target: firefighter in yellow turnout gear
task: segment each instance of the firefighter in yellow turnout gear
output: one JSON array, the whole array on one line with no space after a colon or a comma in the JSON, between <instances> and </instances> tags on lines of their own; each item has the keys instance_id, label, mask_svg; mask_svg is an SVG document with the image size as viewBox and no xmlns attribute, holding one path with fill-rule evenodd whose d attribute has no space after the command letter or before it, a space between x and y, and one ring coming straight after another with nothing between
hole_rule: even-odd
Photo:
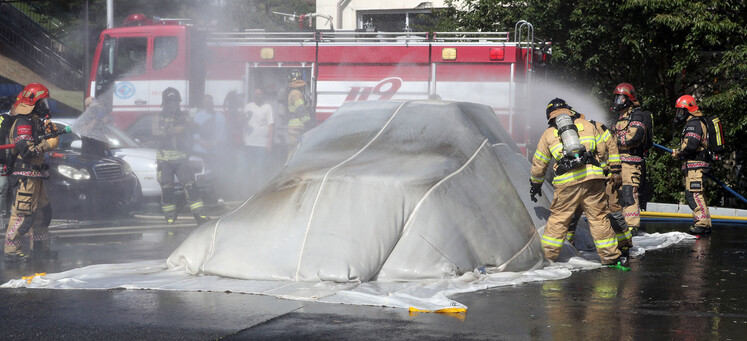
<instances>
[{"instance_id":1,"label":"firefighter in yellow turnout gear","mask_svg":"<svg viewBox=\"0 0 747 341\"><path fill-rule=\"evenodd\" d=\"M59 143L59 137L42 139L43 134L57 129L52 122L43 122L49 111L46 101L49 96L49 90L40 83L29 83L18 96L11 113L17 117L11 128L9 138L11 143L15 143L15 150L11 177L15 182L15 200L11 209L11 215L5 238L4 257L6 261L24 261L29 257L22 250L22 237L27 233L31 234L31 248L34 253L45 253L50 251L48 227L51 221L52 210L43 181L49 177L48 168L44 161L44 153L56 148Z\"/></svg>"},{"instance_id":2,"label":"firefighter in yellow turnout gear","mask_svg":"<svg viewBox=\"0 0 747 341\"><path fill-rule=\"evenodd\" d=\"M608 128L602 123L591 120L590 121L602 135L602 139L607 149L607 153L601 156L600 163L607 177L605 190L607 198L607 203L610 210L608 217L618 242L618 248L624 257L628 257L629 250L632 246L632 234L625 221L618 195L622 183L620 155L619 154L616 141L612 136ZM567 238L570 243L573 244L575 229L583 211L580 206L577 210L571 223ZM584 115L575 111L569 107L580 118L585 119Z\"/></svg>"},{"instance_id":3,"label":"firefighter in yellow turnout gear","mask_svg":"<svg viewBox=\"0 0 747 341\"><path fill-rule=\"evenodd\" d=\"M162 190L161 206L166 220L168 224L174 224L177 218L177 211L174 176L176 176L184 188L186 198L193 215L199 226L210 219L204 213L204 204L196 184L194 171L189 161L189 154L192 150L192 143L193 127L186 114L182 112L180 106L181 98L178 90L170 87L162 91L162 111L153 123L152 131L158 142L157 155L157 177Z\"/></svg>"},{"instance_id":4,"label":"firefighter in yellow turnout gear","mask_svg":"<svg viewBox=\"0 0 747 341\"><path fill-rule=\"evenodd\" d=\"M682 132L680 148L673 151L673 156L683 159L682 171L685 175L685 195L688 206L692 209L694 224L688 228L691 234L707 234L712 232L711 218L704 194L704 187L703 174L709 170L711 160L708 153L708 143L707 128L702 119L703 115L692 96L684 95L679 98L676 103L676 116L674 122L676 126L685 122L685 126Z\"/></svg>"},{"instance_id":5,"label":"firefighter in yellow turnout gear","mask_svg":"<svg viewBox=\"0 0 747 341\"><path fill-rule=\"evenodd\" d=\"M621 83L614 90L614 102L611 109L618 114L617 120L612 128L612 132L616 139L622 163L622 187L620 195L620 200L625 220L633 235L637 235L640 225L640 212L641 204L639 196L645 177L645 156L648 146L652 141L652 124L650 112L642 110L632 85L625 83Z\"/></svg>"},{"instance_id":6,"label":"firefighter in yellow turnout gear","mask_svg":"<svg viewBox=\"0 0 747 341\"><path fill-rule=\"evenodd\" d=\"M307 106L308 104L304 98L303 89L308 83L302 79L302 73L298 70L293 70L289 76L289 91L287 99L287 104L290 117L288 124L288 146L291 153L295 148L304 132L311 128L312 124L312 118Z\"/></svg>"},{"instance_id":7,"label":"firefighter in yellow turnout gear","mask_svg":"<svg viewBox=\"0 0 747 341\"><path fill-rule=\"evenodd\" d=\"M555 160L555 176L552 182L555 188L555 193L550 207L551 213L541 240L546 257L550 260L556 260L559 254L575 211L580 205L586 213L590 228L591 234L603 265L625 264L625 260L618 249L617 239L607 216L609 212L605 195L605 178L602 166L599 160L608 152L601 133L596 127L586 120L576 116L563 100L556 98L549 103L546 112L549 126L542 135L532 160L530 190L531 200L536 201L535 195L541 195L541 188L547 168L551 160Z\"/></svg>"}]
</instances>

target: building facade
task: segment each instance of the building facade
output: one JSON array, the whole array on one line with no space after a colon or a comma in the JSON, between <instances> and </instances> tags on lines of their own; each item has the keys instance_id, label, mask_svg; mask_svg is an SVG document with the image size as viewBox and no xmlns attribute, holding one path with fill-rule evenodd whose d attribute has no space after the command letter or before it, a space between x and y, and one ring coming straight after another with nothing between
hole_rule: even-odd
<instances>
[{"instance_id":1,"label":"building facade","mask_svg":"<svg viewBox=\"0 0 747 341\"><path fill-rule=\"evenodd\" d=\"M417 31L419 27L427 26L433 17L432 13L434 9L447 7L444 0L423 1L418 0L316 0L316 13L320 14L331 15L333 19L333 27L338 30L355 30L391 32L406 31ZM327 29L330 25L323 19L318 19L316 25L317 29Z\"/></svg>"}]
</instances>

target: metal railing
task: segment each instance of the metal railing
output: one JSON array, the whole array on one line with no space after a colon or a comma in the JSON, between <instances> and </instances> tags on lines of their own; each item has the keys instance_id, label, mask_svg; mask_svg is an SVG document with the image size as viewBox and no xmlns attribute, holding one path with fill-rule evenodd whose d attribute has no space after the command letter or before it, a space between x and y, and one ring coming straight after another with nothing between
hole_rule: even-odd
<instances>
[{"instance_id":1,"label":"metal railing","mask_svg":"<svg viewBox=\"0 0 747 341\"><path fill-rule=\"evenodd\" d=\"M469 43L510 43L509 32L388 32L333 31L299 32L273 32L259 30L240 32L211 32L211 41L216 42L245 43L260 43L273 42L290 43L321 42L360 42L364 43L381 42L446 42Z\"/></svg>"},{"instance_id":2,"label":"metal railing","mask_svg":"<svg viewBox=\"0 0 747 341\"><path fill-rule=\"evenodd\" d=\"M317 41L317 32L271 32L258 30L256 31L234 32L213 32L210 37L210 40L216 42L229 42L238 43L265 42L269 41L280 42L313 42Z\"/></svg>"},{"instance_id":3,"label":"metal railing","mask_svg":"<svg viewBox=\"0 0 747 341\"><path fill-rule=\"evenodd\" d=\"M321 32L320 37L321 41L328 42L429 42L429 32L369 32L347 31L334 31L332 32Z\"/></svg>"},{"instance_id":4,"label":"metal railing","mask_svg":"<svg viewBox=\"0 0 747 341\"><path fill-rule=\"evenodd\" d=\"M0 3L0 41L7 47L6 51L10 51L14 53L20 58L21 62L40 71L51 78L51 81L72 89L83 89L83 67L84 61L80 52L70 51L63 43L51 36L45 28L13 6L7 3Z\"/></svg>"},{"instance_id":5,"label":"metal railing","mask_svg":"<svg viewBox=\"0 0 747 341\"><path fill-rule=\"evenodd\" d=\"M509 42L509 32L434 32L433 37L433 41L450 42Z\"/></svg>"}]
</instances>

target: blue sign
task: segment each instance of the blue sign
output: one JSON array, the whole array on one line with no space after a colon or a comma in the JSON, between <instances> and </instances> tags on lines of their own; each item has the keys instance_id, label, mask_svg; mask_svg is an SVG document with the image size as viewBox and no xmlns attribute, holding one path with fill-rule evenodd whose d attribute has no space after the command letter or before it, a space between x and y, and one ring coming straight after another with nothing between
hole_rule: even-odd
<instances>
[{"instance_id":1,"label":"blue sign","mask_svg":"<svg viewBox=\"0 0 747 341\"><path fill-rule=\"evenodd\" d=\"M116 86L114 93L117 98L124 99L128 99L135 95L135 91L136 93L135 86L130 82L125 81L123 82L119 82Z\"/></svg>"}]
</instances>

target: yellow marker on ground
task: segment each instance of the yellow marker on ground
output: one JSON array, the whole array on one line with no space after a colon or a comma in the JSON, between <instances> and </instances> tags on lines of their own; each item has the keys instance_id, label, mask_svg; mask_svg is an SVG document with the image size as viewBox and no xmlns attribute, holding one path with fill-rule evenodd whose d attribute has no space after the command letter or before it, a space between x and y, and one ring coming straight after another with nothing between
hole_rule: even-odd
<instances>
[{"instance_id":1,"label":"yellow marker on ground","mask_svg":"<svg viewBox=\"0 0 747 341\"><path fill-rule=\"evenodd\" d=\"M22 277L22 279L27 281L27 282L29 285L32 281L34 277L39 277L44 276L47 274L45 273L35 273L35 274L30 276L26 276Z\"/></svg>"}]
</instances>

